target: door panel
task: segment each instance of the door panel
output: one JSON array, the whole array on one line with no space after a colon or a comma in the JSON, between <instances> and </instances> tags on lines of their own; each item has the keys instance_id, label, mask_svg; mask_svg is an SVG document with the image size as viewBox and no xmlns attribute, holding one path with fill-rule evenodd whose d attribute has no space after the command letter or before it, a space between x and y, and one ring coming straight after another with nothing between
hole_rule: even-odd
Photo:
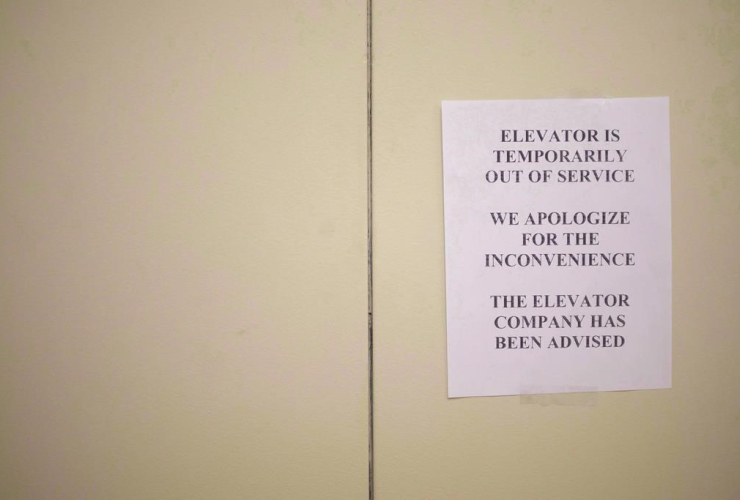
<instances>
[{"instance_id":1,"label":"door panel","mask_svg":"<svg viewBox=\"0 0 740 500\"><path fill-rule=\"evenodd\" d=\"M0 498L365 498L367 489L366 80L364 2L311 2L227 1L205 2L1 2L0 267Z\"/></svg>"},{"instance_id":2,"label":"door panel","mask_svg":"<svg viewBox=\"0 0 740 500\"><path fill-rule=\"evenodd\" d=\"M449 2L400 2L374 1L373 67L374 175L375 486L377 499L602 498L734 498L740 495L740 442L738 386L740 379L740 323L733 304L740 293L740 268L736 256L740 242L739 205L740 62L739 7L734 2L483 1ZM440 100L511 99L567 97L629 97L670 96L672 149L673 289L673 390L581 394L568 397L503 397L447 400Z\"/></svg>"}]
</instances>

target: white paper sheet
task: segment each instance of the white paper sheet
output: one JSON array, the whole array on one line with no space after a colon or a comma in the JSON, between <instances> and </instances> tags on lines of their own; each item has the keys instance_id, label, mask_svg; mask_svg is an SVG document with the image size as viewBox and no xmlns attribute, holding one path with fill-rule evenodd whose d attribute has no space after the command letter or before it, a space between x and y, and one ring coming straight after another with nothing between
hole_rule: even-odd
<instances>
[{"instance_id":1,"label":"white paper sheet","mask_svg":"<svg viewBox=\"0 0 740 500\"><path fill-rule=\"evenodd\" d=\"M671 387L671 247L669 119L667 98L636 98L628 99L573 99L510 101L443 101L443 134L448 360L448 396L456 397L665 388Z\"/></svg>"}]
</instances>

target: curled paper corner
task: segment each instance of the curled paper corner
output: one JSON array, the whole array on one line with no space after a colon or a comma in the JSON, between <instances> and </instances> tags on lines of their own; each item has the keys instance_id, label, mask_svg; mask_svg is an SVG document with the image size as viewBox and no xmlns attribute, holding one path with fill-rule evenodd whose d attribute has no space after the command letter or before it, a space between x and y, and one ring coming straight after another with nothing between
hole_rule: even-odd
<instances>
[{"instance_id":1,"label":"curled paper corner","mask_svg":"<svg viewBox=\"0 0 740 500\"><path fill-rule=\"evenodd\" d=\"M549 406L553 405L562 406L574 406L591 407L596 406L597 402L598 388L594 387L554 387L540 388L528 387L522 389L522 393L520 396L520 404L531 404L543 406Z\"/></svg>"}]
</instances>

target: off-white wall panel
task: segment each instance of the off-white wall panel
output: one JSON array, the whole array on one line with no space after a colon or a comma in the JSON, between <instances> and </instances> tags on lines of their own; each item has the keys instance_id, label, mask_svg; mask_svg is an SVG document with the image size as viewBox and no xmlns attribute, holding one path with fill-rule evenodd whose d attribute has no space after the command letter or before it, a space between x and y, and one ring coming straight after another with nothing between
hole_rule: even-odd
<instances>
[{"instance_id":1,"label":"off-white wall panel","mask_svg":"<svg viewBox=\"0 0 740 500\"><path fill-rule=\"evenodd\" d=\"M56 2L3 1L0 6L0 493L7 499L76 498L364 498L367 488L365 2L220 1Z\"/></svg>"},{"instance_id":2,"label":"off-white wall panel","mask_svg":"<svg viewBox=\"0 0 740 500\"><path fill-rule=\"evenodd\" d=\"M740 292L740 223L740 30L740 3L713 1L462 1L401 2L381 0L374 1L374 265L376 493L377 499L612 499L740 498L740 398L740 326L736 302ZM589 396L554 400L563 404L543 406L512 397L447 400L446 369L440 100L445 99L510 99L517 98L666 96L671 99L674 295L674 373L672 390L606 393Z\"/></svg>"}]
</instances>

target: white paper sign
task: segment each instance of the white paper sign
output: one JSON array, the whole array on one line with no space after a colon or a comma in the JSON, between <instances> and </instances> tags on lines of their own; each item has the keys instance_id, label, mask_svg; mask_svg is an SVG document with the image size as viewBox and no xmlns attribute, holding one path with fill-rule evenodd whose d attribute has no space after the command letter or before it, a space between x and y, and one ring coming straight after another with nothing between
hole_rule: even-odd
<instances>
[{"instance_id":1,"label":"white paper sign","mask_svg":"<svg viewBox=\"0 0 740 500\"><path fill-rule=\"evenodd\" d=\"M630 99L569 99L513 101L443 101L443 132L448 361L448 395L456 397L667 388L671 386L671 248L669 123L667 98L638 98Z\"/></svg>"}]
</instances>

